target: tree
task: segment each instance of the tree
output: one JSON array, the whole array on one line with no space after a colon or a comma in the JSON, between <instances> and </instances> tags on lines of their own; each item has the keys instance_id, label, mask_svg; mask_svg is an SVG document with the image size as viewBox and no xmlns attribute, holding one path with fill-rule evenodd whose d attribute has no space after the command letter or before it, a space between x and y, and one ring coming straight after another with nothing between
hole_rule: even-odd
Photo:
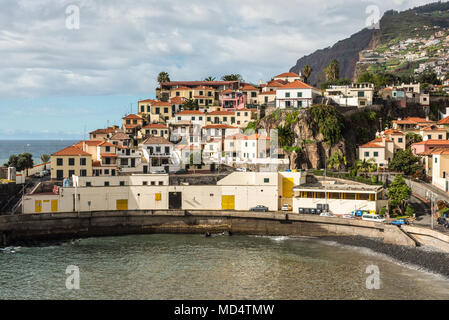
<instances>
[{"instance_id":1,"label":"tree","mask_svg":"<svg viewBox=\"0 0 449 320\"><path fill-rule=\"evenodd\" d=\"M239 74L228 74L230 75L225 75L220 78L224 81L243 81L243 79L241 75Z\"/></svg>"},{"instance_id":2,"label":"tree","mask_svg":"<svg viewBox=\"0 0 449 320\"><path fill-rule=\"evenodd\" d=\"M17 171L20 171L34 167L33 166L33 162L32 155L29 153L23 153L16 156L17 155L12 155L9 157L9 161L5 165L9 167L15 167Z\"/></svg>"},{"instance_id":3,"label":"tree","mask_svg":"<svg viewBox=\"0 0 449 320\"><path fill-rule=\"evenodd\" d=\"M340 169L342 165L346 166L347 164L346 157L339 151L337 151L332 154L327 161L327 165L329 169L333 169L340 170Z\"/></svg>"},{"instance_id":4,"label":"tree","mask_svg":"<svg viewBox=\"0 0 449 320\"><path fill-rule=\"evenodd\" d=\"M302 71L302 72L305 79L305 82L308 83L308 79L309 79L311 74L313 70L310 65L305 65Z\"/></svg>"},{"instance_id":5,"label":"tree","mask_svg":"<svg viewBox=\"0 0 449 320\"><path fill-rule=\"evenodd\" d=\"M157 78L157 82L161 85L161 83L166 82L170 82L170 78L168 73L166 72L160 72Z\"/></svg>"},{"instance_id":6,"label":"tree","mask_svg":"<svg viewBox=\"0 0 449 320\"><path fill-rule=\"evenodd\" d=\"M423 140L422 136L416 133L410 132L406 134L406 139L407 143L406 144L406 148L409 149L412 144L415 143L420 142Z\"/></svg>"},{"instance_id":7,"label":"tree","mask_svg":"<svg viewBox=\"0 0 449 320\"><path fill-rule=\"evenodd\" d=\"M207 77L203 80L206 81L215 81L215 77L211 76Z\"/></svg>"},{"instance_id":8,"label":"tree","mask_svg":"<svg viewBox=\"0 0 449 320\"><path fill-rule=\"evenodd\" d=\"M44 155L41 155L40 160L41 158L42 163L46 163L50 161L50 155L46 154L42 154Z\"/></svg>"},{"instance_id":9,"label":"tree","mask_svg":"<svg viewBox=\"0 0 449 320\"><path fill-rule=\"evenodd\" d=\"M284 148L282 149L287 150L287 147L289 147L293 145L294 141L294 134L291 129L290 127L286 126L279 125L277 128L278 132L278 139L279 147Z\"/></svg>"},{"instance_id":10,"label":"tree","mask_svg":"<svg viewBox=\"0 0 449 320\"><path fill-rule=\"evenodd\" d=\"M198 110L198 101L194 99L189 99L184 102L183 107L184 110Z\"/></svg>"},{"instance_id":11,"label":"tree","mask_svg":"<svg viewBox=\"0 0 449 320\"><path fill-rule=\"evenodd\" d=\"M404 204L410 197L412 192L410 187L408 187L402 175L396 175L393 181L389 187L386 194L389 199L389 203L391 206L399 211L399 213L402 213Z\"/></svg>"},{"instance_id":12,"label":"tree","mask_svg":"<svg viewBox=\"0 0 449 320\"><path fill-rule=\"evenodd\" d=\"M332 81L339 79L339 64L338 60L334 59L333 59L328 66L323 69L323 71L326 77L326 80L327 82Z\"/></svg>"},{"instance_id":13,"label":"tree","mask_svg":"<svg viewBox=\"0 0 449 320\"><path fill-rule=\"evenodd\" d=\"M437 74L432 70L427 69L416 78L416 81L422 83L432 84L439 85L441 84L441 82L438 78Z\"/></svg>"},{"instance_id":14,"label":"tree","mask_svg":"<svg viewBox=\"0 0 449 320\"><path fill-rule=\"evenodd\" d=\"M391 170L402 172L407 175L410 175L423 168L421 166L419 163L419 158L414 156L411 151L412 150L406 149L408 150L398 150L395 154L392 161L390 162L389 167Z\"/></svg>"}]
</instances>

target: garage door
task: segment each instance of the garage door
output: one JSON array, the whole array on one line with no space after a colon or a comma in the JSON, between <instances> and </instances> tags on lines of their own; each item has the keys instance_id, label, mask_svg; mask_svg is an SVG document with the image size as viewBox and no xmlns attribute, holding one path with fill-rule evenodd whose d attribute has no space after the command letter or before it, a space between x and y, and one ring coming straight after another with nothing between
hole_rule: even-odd
<instances>
[{"instance_id":1,"label":"garage door","mask_svg":"<svg viewBox=\"0 0 449 320\"><path fill-rule=\"evenodd\" d=\"M222 198L222 209L225 210L235 210L235 196L233 195L223 195Z\"/></svg>"},{"instance_id":2,"label":"garage door","mask_svg":"<svg viewBox=\"0 0 449 320\"><path fill-rule=\"evenodd\" d=\"M124 199L120 200L116 200L116 206L117 210L124 211L128 210L128 201L127 199Z\"/></svg>"},{"instance_id":3,"label":"garage door","mask_svg":"<svg viewBox=\"0 0 449 320\"><path fill-rule=\"evenodd\" d=\"M42 212L42 201L40 200L35 200L35 213L39 213Z\"/></svg>"},{"instance_id":4,"label":"garage door","mask_svg":"<svg viewBox=\"0 0 449 320\"><path fill-rule=\"evenodd\" d=\"M58 210L58 200L51 200L51 211L53 212L57 212Z\"/></svg>"},{"instance_id":5,"label":"garage door","mask_svg":"<svg viewBox=\"0 0 449 320\"><path fill-rule=\"evenodd\" d=\"M293 192L292 188L294 187L294 183L293 178L283 178L282 193L283 198L292 198L293 196Z\"/></svg>"}]
</instances>

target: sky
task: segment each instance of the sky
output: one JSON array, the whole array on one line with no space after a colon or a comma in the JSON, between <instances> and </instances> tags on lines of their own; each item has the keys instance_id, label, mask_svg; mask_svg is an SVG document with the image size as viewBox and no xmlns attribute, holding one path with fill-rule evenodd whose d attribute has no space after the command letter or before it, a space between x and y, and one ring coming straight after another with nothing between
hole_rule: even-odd
<instances>
[{"instance_id":1,"label":"sky","mask_svg":"<svg viewBox=\"0 0 449 320\"><path fill-rule=\"evenodd\" d=\"M303 56L329 46L361 30L389 9L402 10L434 1L420 0L222 0L218 1L204 0L69 0L0 0L0 139L83 139L89 131L115 124L120 125L122 116L137 111L137 100L154 98L158 72L165 71L169 73L171 80L202 80L210 75L219 79L224 74L240 73L246 82L256 83L269 80L274 76L287 71Z\"/></svg>"}]
</instances>

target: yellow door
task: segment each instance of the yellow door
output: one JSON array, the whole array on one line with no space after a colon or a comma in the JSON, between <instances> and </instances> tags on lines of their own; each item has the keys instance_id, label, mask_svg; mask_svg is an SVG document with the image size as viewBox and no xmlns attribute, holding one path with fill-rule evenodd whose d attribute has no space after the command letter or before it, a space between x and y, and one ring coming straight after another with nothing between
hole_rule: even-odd
<instances>
[{"instance_id":1,"label":"yellow door","mask_svg":"<svg viewBox=\"0 0 449 320\"><path fill-rule=\"evenodd\" d=\"M40 200L36 200L35 203L35 212L38 213L42 212L42 201Z\"/></svg>"},{"instance_id":2,"label":"yellow door","mask_svg":"<svg viewBox=\"0 0 449 320\"><path fill-rule=\"evenodd\" d=\"M282 197L285 198L292 198L293 196L293 190L292 190L294 186L294 179L292 178L283 178L282 193Z\"/></svg>"},{"instance_id":3,"label":"yellow door","mask_svg":"<svg viewBox=\"0 0 449 320\"><path fill-rule=\"evenodd\" d=\"M155 201L161 201L161 193L156 193L155 196Z\"/></svg>"},{"instance_id":4,"label":"yellow door","mask_svg":"<svg viewBox=\"0 0 449 320\"><path fill-rule=\"evenodd\" d=\"M51 211L53 212L57 212L58 210L58 200L51 200Z\"/></svg>"},{"instance_id":5,"label":"yellow door","mask_svg":"<svg viewBox=\"0 0 449 320\"><path fill-rule=\"evenodd\" d=\"M225 210L235 210L235 196L233 195L223 195L222 198L222 209Z\"/></svg>"},{"instance_id":6,"label":"yellow door","mask_svg":"<svg viewBox=\"0 0 449 320\"><path fill-rule=\"evenodd\" d=\"M120 200L116 200L116 206L117 210L124 211L128 210L128 201L127 199L124 199Z\"/></svg>"}]
</instances>

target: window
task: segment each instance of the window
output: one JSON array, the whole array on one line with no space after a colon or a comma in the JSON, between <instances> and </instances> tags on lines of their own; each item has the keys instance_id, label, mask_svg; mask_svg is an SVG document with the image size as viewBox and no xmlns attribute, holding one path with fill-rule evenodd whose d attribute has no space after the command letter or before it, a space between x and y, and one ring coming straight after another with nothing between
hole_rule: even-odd
<instances>
[{"instance_id":1,"label":"window","mask_svg":"<svg viewBox=\"0 0 449 320\"><path fill-rule=\"evenodd\" d=\"M202 121L203 119L203 117L201 116L199 116L199 120Z\"/></svg>"},{"instance_id":2,"label":"window","mask_svg":"<svg viewBox=\"0 0 449 320\"><path fill-rule=\"evenodd\" d=\"M166 106L164 109L164 113L168 113L169 111L169 110Z\"/></svg>"},{"instance_id":3,"label":"window","mask_svg":"<svg viewBox=\"0 0 449 320\"><path fill-rule=\"evenodd\" d=\"M68 160L69 166L74 166L75 164L75 159L73 158L69 158L69 162Z\"/></svg>"},{"instance_id":4,"label":"window","mask_svg":"<svg viewBox=\"0 0 449 320\"><path fill-rule=\"evenodd\" d=\"M359 91L358 93L358 97L364 97L365 95L364 96L364 91Z\"/></svg>"},{"instance_id":5,"label":"window","mask_svg":"<svg viewBox=\"0 0 449 320\"><path fill-rule=\"evenodd\" d=\"M178 90L176 93L176 96L180 96L180 92Z\"/></svg>"},{"instance_id":6,"label":"window","mask_svg":"<svg viewBox=\"0 0 449 320\"><path fill-rule=\"evenodd\" d=\"M436 157L435 159L435 163L438 163L438 159Z\"/></svg>"},{"instance_id":7,"label":"window","mask_svg":"<svg viewBox=\"0 0 449 320\"><path fill-rule=\"evenodd\" d=\"M80 176L85 177L87 176L87 171L83 169L84 170L80 170Z\"/></svg>"},{"instance_id":8,"label":"window","mask_svg":"<svg viewBox=\"0 0 449 320\"><path fill-rule=\"evenodd\" d=\"M81 166L85 166L86 164L86 158L81 158L80 160L80 164Z\"/></svg>"},{"instance_id":9,"label":"window","mask_svg":"<svg viewBox=\"0 0 449 320\"><path fill-rule=\"evenodd\" d=\"M148 182L147 181L143 181L142 184L143 186L147 186L148 184Z\"/></svg>"},{"instance_id":10,"label":"window","mask_svg":"<svg viewBox=\"0 0 449 320\"><path fill-rule=\"evenodd\" d=\"M289 98L290 97L290 93L288 92L286 92L285 95L286 98Z\"/></svg>"},{"instance_id":11,"label":"window","mask_svg":"<svg viewBox=\"0 0 449 320\"><path fill-rule=\"evenodd\" d=\"M374 157L378 157L378 152L374 152Z\"/></svg>"},{"instance_id":12,"label":"window","mask_svg":"<svg viewBox=\"0 0 449 320\"><path fill-rule=\"evenodd\" d=\"M91 187L91 182L86 182L86 187Z\"/></svg>"},{"instance_id":13,"label":"window","mask_svg":"<svg viewBox=\"0 0 449 320\"><path fill-rule=\"evenodd\" d=\"M268 96L265 96L264 99L265 103L268 103Z\"/></svg>"},{"instance_id":14,"label":"window","mask_svg":"<svg viewBox=\"0 0 449 320\"><path fill-rule=\"evenodd\" d=\"M443 139L443 136L442 135L438 135L438 139L441 140Z\"/></svg>"},{"instance_id":15,"label":"window","mask_svg":"<svg viewBox=\"0 0 449 320\"><path fill-rule=\"evenodd\" d=\"M109 181L105 181L104 184L105 187L108 187L110 185Z\"/></svg>"},{"instance_id":16,"label":"window","mask_svg":"<svg viewBox=\"0 0 449 320\"><path fill-rule=\"evenodd\" d=\"M140 110L141 108L141 112L144 112L145 108L144 106L141 106Z\"/></svg>"},{"instance_id":17,"label":"window","mask_svg":"<svg viewBox=\"0 0 449 320\"><path fill-rule=\"evenodd\" d=\"M104 172L105 175L109 175L109 169L105 169Z\"/></svg>"},{"instance_id":18,"label":"window","mask_svg":"<svg viewBox=\"0 0 449 320\"><path fill-rule=\"evenodd\" d=\"M264 178L264 183L269 183L270 182L269 178Z\"/></svg>"},{"instance_id":19,"label":"window","mask_svg":"<svg viewBox=\"0 0 449 320\"><path fill-rule=\"evenodd\" d=\"M298 107L302 107L302 101L298 101Z\"/></svg>"},{"instance_id":20,"label":"window","mask_svg":"<svg viewBox=\"0 0 449 320\"><path fill-rule=\"evenodd\" d=\"M398 138L398 142L401 143L403 142L403 138Z\"/></svg>"},{"instance_id":21,"label":"window","mask_svg":"<svg viewBox=\"0 0 449 320\"><path fill-rule=\"evenodd\" d=\"M301 98L302 96L302 92L297 92L297 97Z\"/></svg>"},{"instance_id":22,"label":"window","mask_svg":"<svg viewBox=\"0 0 449 320\"><path fill-rule=\"evenodd\" d=\"M257 93L255 92L251 92L251 97L255 98L256 96L257 98Z\"/></svg>"},{"instance_id":23,"label":"window","mask_svg":"<svg viewBox=\"0 0 449 320\"><path fill-rule=\"evenodd\" d=\"M121 186L125 186L125 181L120 181L119 184Z\"/></svg>"},{"instance_id":24,"label":"window","mask_svg":"<svg viewBox=\"0 0 449 320\"><path fill-rule=\"evenodd\" d=\"M231 123L235 123L235 117L231 117Z\"/></svg>"},{"instance_id":25,"label":"window","mask_svg":"<svg viewBox=\"0 0 449 320\"><path fill-rule=\"evenodd\" d=\"M159 181L158 185L159 183L159 185L163 185L163 181Z\"/></svg>"},{"instance_id":26,"label":"window","mask_svg":"<svg viewBox=\"0 0 449 320\"><path fill-rule=\"evenodd\" d=\"M210 122L211 121L211 117L207 117L207 121Z\"/></svg>"},{"instance_id":27,"label":"window","mask_svg":"<svg viewBox=\"0 0 449 320\"><path fill-rule=\"evenodd\" d=\"M63 159L61 158L57 158L57 166L62 166L63 164Z\"/></svg>"},{"instance_id":28,"label":"window","mask_svg":"<svg viewBox=\"0 0 449 320\"><path fill-rule=\"evenodd\" d=\"M364 152L364 156L367 157L369 157L369 152Z\"/></svg>"},{"instance_id":29,"label":"window","mask_svg":"<svg viewBox=\"0 0 449 320\"><path fill-rule=\"evenodd\" d=\"M155 186L153 185L155 185L155 181L151 181L151 185Z\"/></svg>"},{"instance_id":30,"label":"window","mask_svg":"<svg viewBox=\"0 0 449 320\"><path fill-rule=\"evenodd\" d=\"M181 117L179 116L177 117L178 121L181 121Z\"/></svg>"},{"instance_id":31,"label":"window","mask_svg":"<svg viewBox=\"0 0 449 320\"><path fill-rule=\"evenodd\" d=\"M110 152L110 147L108 146L104 149L106 149L106 152Z\"/></svg>"},{"instance_id":32,"label":"window","mask_svg":"<svg viewBox=\"0 0 449 320\"><path fill-rule=\"evenodd\" d=\"M427 138L430 139L431 139L431 135L427 135Z\"/></svg>"},{"instance_id":33,"label":"window","mask_svg":"<svg viewBox=\"0 0 449 320\"><path fill-rule=\"evenodd\" d=\"M68 174L70 178L72 175L75 175L75 171L73 170L69 170L69 174Z\"/></svg>"}]
</instances>

